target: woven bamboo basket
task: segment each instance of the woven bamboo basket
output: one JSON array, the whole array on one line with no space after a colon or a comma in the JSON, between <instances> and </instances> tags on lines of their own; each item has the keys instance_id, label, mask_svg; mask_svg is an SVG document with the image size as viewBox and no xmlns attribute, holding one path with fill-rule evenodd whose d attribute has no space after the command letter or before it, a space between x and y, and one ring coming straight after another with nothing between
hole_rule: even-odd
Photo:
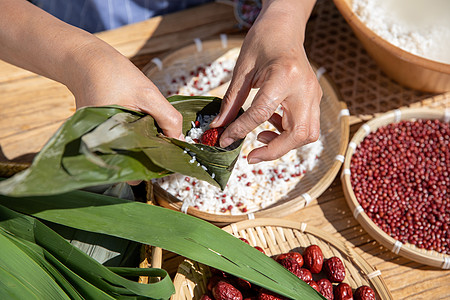
<instances>
[{"instance_id":1,"label":"woven bamboo basket","mask_svg":"<svg viewBox=\"0 0 450 300\"><path fill-rule=\"evenodd\" d=\"M247 239L252 246L259 246L263 248L266 254L270 256L288 252L293 250L301 252L308 246L314 244L318 245L322 249L325 259L336 255L342 260L345 266L347 274L344 281L354 289L362 285L370 285L375 292L378 299L393 299L382 277L380 272L373 267L344 242L323 231L305 223L269 218L264 218L255 220L248 220L232 224L222 229L237 237L242 237ZM190 260L185 260L179 267L176 275L174 279L175 293L171 298L173 300L198 300L206 291L206 287L208 280L211 275L209 267Z\"/></svg>"},{"instance_id":2,"label":"woven bamboo basket","mask_svg":"<svg viewBox=\"0 0 450 300\"><path fill-rule=\"evenodd\" d=\"M403 120L428 119L437 119L449 122L450 109L408 108L391 111L371 120L362 126L354 135L348 147L345 159L341 178L345 197L350 208L355 218L368 233L376 240L396 254L426 265L446 269L450 269L450 255L442 254L436 251L422 249L408 243L402 243L389 235L379 228L368 216L364 211L358 202L351 185L350 168L352 156L358 146L369 133L375 131L380 127Z\"/></svg>"},{"instance_id":3,"label":"woven bamboo basket","mask_svg":"<svg viewBox=\"0 0 450 300\"><path fill-rule=\"evenodd\" d=\"M315 169L306 173L299 183L284 199L280 199L275 203L264 209L240 215L220 214L203 211L190 206L185 212L218 225L224 225L243 220L262 217L279 217L287 215L304 207L312 200L317 198L325 191L335 178L342 164L349 136L349 113L336 88L327 75L322 73L324 70L315 68L324 94L321 103L321 133L323 140L324 150ZM216 59L222 55L232 55L237 58L237 52L230 52L230 47L238 48L242 43L242 39L228 39L228 48L224 48L223 40L212 40L203 42L201 51L193 44L169 54L158 63L164 67L159 69L155 62L151 62L144 70L147 76L162 90L166 90L165 85L170 82L169 78L181 68L188 70L194 69L196 64L204 64L211 63L211 59ZM155 198L159 205L172 209L180 211L183 202L163 189L158 185L154 183L154 190ZM226 90L226 83L225 84L205 93L215 95Z\"/></svg>"}]
</instances>

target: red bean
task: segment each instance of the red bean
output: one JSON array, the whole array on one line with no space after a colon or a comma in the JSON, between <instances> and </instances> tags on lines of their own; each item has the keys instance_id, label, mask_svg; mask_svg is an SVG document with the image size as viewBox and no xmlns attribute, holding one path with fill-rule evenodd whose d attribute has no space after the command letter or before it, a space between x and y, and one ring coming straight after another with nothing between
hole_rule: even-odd
<instances>
[{"instance_id":1,"label":"red bean","mask_svg":"<svg viewBox=\"0 0 450 300\"><path fill-rule=\"evenodd\" d=\"M449 230L450 220L450 124L437 120L419 120L415 121L404 121L382 127L367 136L358 147L353 155L350 168L352 185L356 198L366 213L381 229L394 238L404 243L408 242L418 247L443 253L450 254L450 235Z\"/></svg>"}]
</instances>

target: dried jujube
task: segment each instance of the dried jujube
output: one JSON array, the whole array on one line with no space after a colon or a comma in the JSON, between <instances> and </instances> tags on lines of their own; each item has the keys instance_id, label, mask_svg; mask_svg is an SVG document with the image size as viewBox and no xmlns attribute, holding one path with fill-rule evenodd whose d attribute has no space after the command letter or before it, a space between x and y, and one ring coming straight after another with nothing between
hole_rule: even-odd
<instances>
[{"instance_id":1,"label":"dried jujube","mask_svg":"<svg viewBox=\"0 0 450 300\"><path fill-rule=\"evenodd\" d=\"M331 282L327 279L325 278L321 278L323 279L318 280L317 283L319 287L319 291L322 295L323 296L329 300L333 300L334 299L333 290L333 286Z\"/></svg>"},{"instance_id":2,"label":"dried jujube","mask_svg":"<svg viewBox=\"0 0 450 300\"><path fill-rule=\"evenodd\" d=\"M360 287L355 291L354 298L356 300L376 300L375 293L369 286L364 285Z\"/></svg>"},{"instance_id":3,"label":"dried jujube","mask_svg":"<svg viewBox=\"0 0 450 300\"><path fill-rule=\"evenodd\" d=\"M220 281L213 287L212 291L213 297L217 300L243 300L242 293L232 285L231 284L224 281Z\"/></svg>"},{"instance_id":4,"label":"dried jujube","mask_svg":"<svg viewBox=\"0 0 450 300\"><path fill-rule=\"evenodd\" d=\"M339 285L334 288L334 300L353 300L353 295L351 287L346 283L340 283Z\"/></svg>"},{"instance_id":5,"label":"dried jujube","mask_svg":"<svg viewBox=\"0 0 450 300\"><path fill-rule=\"evenodd\" d=\"M303 254L304 264L311 272L315 274L319 273L322 269L324 257L322 252L319 246L317 245L309 245L305 250Z\"/></svg>"},{"instance_id":6,"label":"dried jujube","mask_svg":"<svg viewBox=\"0 0 450 300\"><path fill-rule=\"evenodd\" d=\"M324 264L324 270L328 278L331 282L341 282L345 279L346 273L344 266L340 258L339 258L335 256L326 260Z\"/></svg>"}]
</instances>

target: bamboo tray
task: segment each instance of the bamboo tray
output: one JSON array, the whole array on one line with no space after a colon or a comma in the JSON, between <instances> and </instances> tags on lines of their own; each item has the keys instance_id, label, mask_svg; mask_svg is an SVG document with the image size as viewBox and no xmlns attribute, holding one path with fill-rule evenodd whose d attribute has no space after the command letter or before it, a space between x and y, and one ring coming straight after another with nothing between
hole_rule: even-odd
<instances>
[{"instance_id":1,"label":"bamboo tray","mask_svg":"<svg viewBox=\"0 0 450 300\"><path fill-rule=\"evenodd\" d=\"M184 211L189 214L211 222L218 225L224 225L242 220L263 217L279 217L287 215L304 207L311 201L317 198L325 191L335 178L343 162L345 152L349 137L349 112L338 91L327 75L322 73L324 70L315 68L324 94L321 103L321 134L323 138L324 150L315 169L306 173L297 186L289 193L285 199L280 200L266 208L246 214L235 215L217 214L204 211L191 207ZM182 67L188 70L195 68L195 63L210 63L212 58L217 59L220 54L227 55L230 47L240 47L242 40L228 39L228 48L223 48L223 41L217 39L203 42L202 51L198 51L197 45L189 45L166 56L158 63L164 68L158 68L157 63L150 62L144 72L159 88L158 84L166 84L168 76L172 76L176 70ZM180 211L183 202L160 187L157 183L153 185L156 202L164 207ZM215 92L226 90L225 85L217 88Z\"/></svg>"},{"instance_id":2,"label":"bamboo tray","mask_svg":"<svg viewBox=\"0 0 450 300\"><path fill-rule=\"evenodd\" d=\"M374 131L380 127L403 120L426 119L438 119L449 123L450 115L450 109L409 108L404 108L391 111L373 119L362 126L354 135L347 150L341 179L346 200L355 218L368 233L376 240L396 254L426 265L444 269L450 269L450 255L442 254L436 251L422 249L408 243L402 243L389 235L379 228L368 216L364 211L358 202L352 188L350 174L351 159L357 147L369 133Z\"/></svg>"},{"instance_id":3,"label":"bamboo tray","mask_svg":"<svg viewBox=\"0 0 450 300\"><path fill-rule=\"evenodd\" d=\"M304 248L312 244L317 244L322 249L325 259L333 256L337 256L341 258L345 266L347 274L344 281L354 289L362 285L368 285L372 287L376 294L378 299L393 299L382 277L380 272L370 265L349 246L344 242L325 232L305 223L274 219L266 219L248 220L232 224L222 229L237 237L242 237L247 239L252 246L259 246L263 248L267 255L271 256L287 252L294 250L302 252ZM211 275L209 267L190 260L185 260L179 267L176 275L174 279L175 293L170 300L198 300L206 291L206 287L208 280Z\"/></svg>"}]
</instances>

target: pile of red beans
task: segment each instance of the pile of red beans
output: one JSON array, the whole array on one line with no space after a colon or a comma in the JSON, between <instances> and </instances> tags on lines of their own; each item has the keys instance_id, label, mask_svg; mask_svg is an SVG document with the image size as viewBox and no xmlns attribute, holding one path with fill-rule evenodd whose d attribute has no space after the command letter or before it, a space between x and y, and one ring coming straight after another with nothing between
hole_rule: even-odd
<instances>
[{"instance_id":1,"label":"pile of red beans","mask_svg":"<svg viewBox=\"0 0 450 300\"><path fill-rule=\"evenodd\" d=\"M400 242L413 244L420 248L436 251L450 255L450 124L436 120L418 120L416 121L403 121L382 127L367 136L357 148L351 160L351 181L355 196L367 215L385 232Z\"/></svg>"}]
</instances>

